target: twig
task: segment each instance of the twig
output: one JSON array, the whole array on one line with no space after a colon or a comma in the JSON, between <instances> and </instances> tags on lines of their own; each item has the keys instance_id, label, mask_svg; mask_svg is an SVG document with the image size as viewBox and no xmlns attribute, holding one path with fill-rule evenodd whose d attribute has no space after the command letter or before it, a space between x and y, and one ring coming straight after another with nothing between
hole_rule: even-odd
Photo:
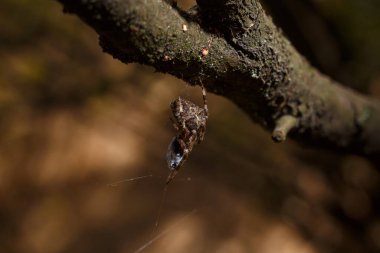
<instances>
[{"instance_id":1,"label":"twig","mask_svg":"<svg viewBox=\"0 0 380 253\"><path fill-rule=\"evenodd\" d=\"M285 115L281 117L276 121L276 126L272 133L272 139L276 142L281 142L285 141L288 134L290 130L297 126L297 122L298 124L298 119L293 116L287 115Z\"/></svg>"}]
</instances>

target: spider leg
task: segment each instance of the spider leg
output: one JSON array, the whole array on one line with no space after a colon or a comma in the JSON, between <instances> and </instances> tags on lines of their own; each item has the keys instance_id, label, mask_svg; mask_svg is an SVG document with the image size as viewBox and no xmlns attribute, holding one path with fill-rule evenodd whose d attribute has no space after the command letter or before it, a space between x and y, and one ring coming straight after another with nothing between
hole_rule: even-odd
<instances>
[{"instance_id":1,"label":"spider leg","mask_svg":"<svg viewBox=\"0 0 380 253\"><path fill-rule=\"evenodd\" d=\"M188 149L186 144L182 139L178 139L178 143L180 144L181 150L182 150L184 154L188 153Z\"/></svg>"},{"instance_id":2,"label":"spider leg","mask_svg":"<svg viewBox=\"0 0 380 253\"><path fill-rule=\"evenodd\" d=\"M176 131L179 131L179 128L177 124L173 118L171 117L169 117L171 122L172 122L172 124Z\"/></svg>"},{"instance_id":3,"label":"spider leg","mask_svg":"<svg viewBox=\"0 0 380 253\"><path fill-rule=\"evenodd\" d=\"M183 112L183 108L182 104L181 97L178 98L179 104L179 112L182 113Z\"/></svg>"},{"instance_id":4,"label":"spider leg","mask_svg":"<svg viewBox=\"0 0 380 253\"><path fill-rule=\"evenodd\" d=\"M207 97L206 90L203 84L201 83L202 92L204 104L204 109L206 113L206 116L208 116L208 110L207 101Z\"/></svg>"},{"instance_id":5,"label":"spider leg","mask_svg":"<svg viewBox=\"0 0 380 253\"><path fill-rule=\"evenodd\" d=\"M193 130L188 138L188 142L187 144L189 152L191 152L196 142L197 144L198 136L195 130Z\"/></svg>"},{"instance_id":6,"label":"spider leg","mask_svg":"<svg viewBox=\"0 0 380 253\"><path fill-rule=\"evenodd\" d=\"M200 144L204 139L205 134L206 130L206 127L204 126L200 126L198 135L198 139L197 143Z\"/></svg>"},{"instance_id":7,"label":"spider leg","mask_svg":"<svg viewBox=\"0 0 380 253\"><path fill-rule=\"evenodd\" d=\"M166 181L166 184L169 184L174 178L177 174L178 172L178 170L172 170L169 174L169 175Z\"/></svg>"},{"instance_id":8,"label":"spider leg","mask_svg":"<svg viewBox=\"0 0 380 253\"><path fill-rule=\"evenodd\" d=\"M186 127L185 123L184 122L181 126L180 133L180 137L179 139L185 143L184 141L188 140L190 138L191 134L190 130ZM186 144L183 145L187 146Z\"/></svg>"}]
</instances>

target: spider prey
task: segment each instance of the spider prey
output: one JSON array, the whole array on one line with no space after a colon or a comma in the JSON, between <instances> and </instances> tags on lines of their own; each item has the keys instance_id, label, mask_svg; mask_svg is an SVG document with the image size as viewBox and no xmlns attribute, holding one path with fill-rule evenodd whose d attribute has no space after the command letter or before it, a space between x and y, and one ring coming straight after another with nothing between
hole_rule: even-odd
<instances>
[{"instance_id":1,"label":"spider prey","mask_svg":"<svg viewBox=\"0 0 380 253\"><path fill-rule=\"evenodd\" d=\"M206 124L208 117L208 112L206 91L202 84L202 90L204 106L202 108L187 100L179 97L172 102L170 106L173 116L171 119L174 127L178 132L169 145L166 157L170 173L165 184L168 184L176 175L188 158L189 153L191 152L195 144L199 144L203 141L206 129Z\"/></svg>"}]
</instances>

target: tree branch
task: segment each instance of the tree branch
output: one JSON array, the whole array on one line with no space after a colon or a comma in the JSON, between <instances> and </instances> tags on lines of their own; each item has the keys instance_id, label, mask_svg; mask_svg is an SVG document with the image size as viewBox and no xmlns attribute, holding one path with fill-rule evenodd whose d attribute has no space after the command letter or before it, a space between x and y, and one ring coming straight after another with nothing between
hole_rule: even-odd
<instances>
[{"instance_id":1,"label":"tree branch","mask_svg":"<svg viewBox=\"0 0 380 253\"><path fill-rule=\"evenodd\" d=\"M100 37L100 44L104 50L125 63L136 62L153 66L160 72L169 73L192 84L202 82L208 91L224 96L239 106L255 121L272 130L276 127L276 122L285 117L294 119L292 124L285 126L283 140L290 129L292 137L310 145L375 157L380 154L380 102L357 93L336 83L313 68L301 57L264 12L260 4L255 0L248 1L240 0L198 0L198 6L186 13L161 0L59 0L64 6L64 10L75 14L96 30Z\"/></svg>"}]
</instances>

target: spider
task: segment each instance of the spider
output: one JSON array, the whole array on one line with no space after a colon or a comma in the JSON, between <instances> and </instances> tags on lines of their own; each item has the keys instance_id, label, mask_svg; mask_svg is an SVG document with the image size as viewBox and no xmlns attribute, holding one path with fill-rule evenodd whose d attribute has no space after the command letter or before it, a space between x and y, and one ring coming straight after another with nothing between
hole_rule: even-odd
<instances>
[{"instance_id":1,"label":"spider","mask_svg":"<svg viewBox=\"0 0 380 253\"><path fill-rule=\"evenodd\" d=\"M208 112L206 90L202 84L203 103L204 102L203 108L200 107L188 100L179 97L172 102L170 106L173 116L172 121L173 125L177 132L176 136L172 140L169 145L166 157L170 173L165 184L168 184L177 174L180 169L186 161L195 144L198 144L202 142L204 138L206 129L206 124L208 117Z\"/></svg>"}]
</instances>

